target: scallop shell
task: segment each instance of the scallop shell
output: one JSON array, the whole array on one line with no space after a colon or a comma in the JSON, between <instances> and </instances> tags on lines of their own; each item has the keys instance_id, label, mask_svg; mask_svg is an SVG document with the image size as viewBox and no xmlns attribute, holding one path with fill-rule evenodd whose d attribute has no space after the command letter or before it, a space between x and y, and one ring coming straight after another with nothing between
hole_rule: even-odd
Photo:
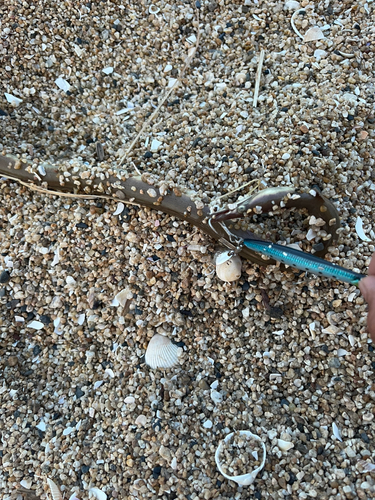
<instances>
[{"instance_id":1,"label":"scallop shell","mask_svg":"<svg viewBox=\"0 0 375 500\"><path fill-rule=\"evenodd\" d=\"M325 37L322 31L318 26L313 26L315 27L310 28L305 34L303 38L303 42L307 42L314 41L321 39L324 39Z\"/></svg>"},{"instance_id":2,"label":"scallop shell","mask_svg":"<svg viewBox=\"0 0 375 500\"><path fill-rule=\"evenodd\" d=\"M215 461L220 472L223 476L229 480L233 481L240 485L245 486L250 485L254 482L257 475L263 468L265 464L266 456L266 448L259 436L253 434L249 431L241 430L243 431L239 431L240 435L245 435L257 440L260 441L263 449L263 457L260 466L255 469L249 473L237 476L230 476L224 473L221 466L220 458L220 454L222 449L225 442L229 441L232 437L234 433L228 434L220 443L216 451L215 456Z\"/></svg>"},{"instance_id":3,"label":"scallop shell","mask_svg":"<svg viewBox=\"0 0 375 500\"><path fill-rule=\"evenodd\" d=\"M54 500L63 500L63 498L59 488L58 487L51 479L47 479L47 483L50 489L52 498Z\"/></svg>"},{"instance_id":4,"label":"scallop shell","mask_svg":"<svg viewBox=\"0 0 375 500\"><path fill-rule=\"evenodd\" d=\"M145 358L146 363L153 369L162 368L170 368L178 363L178 357L179 347L171 342L171 340L167 337L156 333L150 341L146 351Z\"/></svg>"},{"instance_id":5,"label":"scallop shell","mask_svg":"<svg viewBox=\"0 0 375 500\"><path fill-rule=\"evenodd\" d=\"M235 281L240 278L241 274L241 269L242 265L240 257L238 255L228 256L229 252L224 252L219 254L216 260L216 273L219 279L226 282L230 282Z\"/></svg>"}]
</instances>

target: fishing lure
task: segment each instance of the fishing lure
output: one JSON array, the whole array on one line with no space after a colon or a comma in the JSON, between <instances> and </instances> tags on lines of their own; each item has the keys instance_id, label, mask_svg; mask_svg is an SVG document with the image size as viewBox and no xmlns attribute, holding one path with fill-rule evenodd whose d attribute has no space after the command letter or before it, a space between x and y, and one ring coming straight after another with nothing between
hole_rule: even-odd
<instances>
[{"instance_id":1,"label":"fishing lure","mask_svg":"<svg viewBox=\"0 0 375 500\"><path fill-rule=\"evenodd\" d=\"M266 241L258 240L246 239L242 242L246 247L252 250L282 263L298 269L304 271L310 272L320 276L332 278L357 286L359 282L365 275L355 272L305 252L281 245Z\"/></svg>"}]
</instances>

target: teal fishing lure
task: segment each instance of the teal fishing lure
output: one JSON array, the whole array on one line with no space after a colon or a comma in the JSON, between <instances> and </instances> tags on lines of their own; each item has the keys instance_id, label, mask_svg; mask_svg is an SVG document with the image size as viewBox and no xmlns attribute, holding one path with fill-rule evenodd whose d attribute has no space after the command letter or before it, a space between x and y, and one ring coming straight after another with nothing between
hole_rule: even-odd
<instances>
[{"instance_id":1,"label":"teal fishing lure","mask_svg":"<svg viewBox=\"0 0 375 500\"><path fill-rule=\"evenodd\" d=\"M329 262L308 253L284 246L266 241L258 240L246 239L242 242L246 247L269 258L272 258L282 263L306 272L310 272L317 275L329 278L333 278L346 283L357 286L360 280L366 276Z\"/></svg>"}]
</instances>

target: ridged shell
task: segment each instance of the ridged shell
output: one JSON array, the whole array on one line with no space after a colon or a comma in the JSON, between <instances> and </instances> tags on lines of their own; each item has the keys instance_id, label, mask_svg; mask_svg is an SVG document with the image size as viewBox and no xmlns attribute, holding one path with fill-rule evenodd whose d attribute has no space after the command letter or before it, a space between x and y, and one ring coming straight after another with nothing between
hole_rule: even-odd
<instances>
[{"instance_id":1,"label":"ridged shell","mask_svg":"<svg viewBox=\"0 0 375 500\"><path fill-rule=\"evenodd\" d=\"M244 486L250 485L254 482L256 477L260 470L262 470L265 464L266 456L266 448L264 444L258 436L253 434L249 431L239 431L240 435L245 435L253 438L260 442L263 450L263 456L260 464L257 468L246 474L235 476L230 476L224 473L221 466L220 455L225 442L229 441L232 437L234 433L228 434L220 443L216 451L215 456L215 460L218 468L221 474L226 478L237 483L238 484Z\"/></svg>"},{"instance_id":2,"label":"ridged shell","mask_svg":"<svg viewBox=\"0 0 375 500\"><path fill-rule=\"evenodd\" d=\"M219 279L226 282L231 282L235 281L240 278L241 274L241 269L242 265L240 257L237 255L236 254L223 262L216 265L216 273ZM222 262L219 255L217 262Z\"/></svg>"},{"instance_id":3,"label":"ridged shell","mask_svg":"<svg viewBox=\"0 0 375 500\"><path fill-rule=\"evenodd\" d=\"M59 488L58 487L51 479L47 479L47 483L50 489L52 497L53 500L63 500L63 498Z\"/></svg>"},{"instance_id":4,"label":"ridged shell","mask_svg":"<svg viewBox=\"0 0 375 500\"><path fill-rule=\"evenodd\" d=\"M105 492L96 487L92 487L94 488L90 488L89 493L93 496L98 500L107 500L107 496Z\"/></svg>"},{"instance_id":5,"label":"ridged shell","mask_svg":"<svg viewBox=\"0 0 375 500\"><path fill-rule=\"evenodd\" d=\"M174 344L171 341L168 337L162 335L156 334L150 341L146 351L145 358L146 363L153 369L162 368L170 368L178 363L178 352L179 348Z\"/></svg>"}]
</instances>

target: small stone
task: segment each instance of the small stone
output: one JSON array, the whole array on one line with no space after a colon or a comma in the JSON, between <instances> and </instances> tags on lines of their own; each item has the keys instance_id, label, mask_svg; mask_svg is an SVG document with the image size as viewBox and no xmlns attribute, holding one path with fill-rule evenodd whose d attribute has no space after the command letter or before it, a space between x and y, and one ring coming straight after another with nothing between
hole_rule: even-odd
<instances>
[{"instance_id":1,"label":"small stone","mask_svg":"<svg viewBox=\"0 0 375 500\"><path fill-rule=\"evenodd\" d=\"M5 270L1 273L0 278L0 283L3 284L8 283L11 277L8 271Z\"/></svg>"},{"instance_id":2,"label":"small stone","mask_svg":"<svg viewBox=\"0 0 375 500\"><path fill-rule=\"evenodd\" d=\"M77 387L75 393L77 399L78 399L84 396L85 394L82 390L81 388Z\"/></svg>"},{"instance_id":3,"label":"small stone","mask_svg":"<svg viewBox=\"0 0 375 500\"><path fill-rule=\"evenodd\" d=\"M307 126L303 124L303 125L300 126L301 133L302 131L305 134L307 134L309 130Z\"/></svg>"},{"instance_id":4,"label":"small stone","mask_svg":"<svg viewBox=\"0 0 375 500\"><path fill-rule=\"evenodd\" d=\"M5 358L5 364L10 367L13 367L17 365L18 363L18 358L15 356L10 356Z\"/></svg>"},{"instance_id":5,"label":"small stone","mask_svg":"<svg viewBox=\"0 0 375 500\"><path fill-rule=\"evenodd\" d=\"M205 390L209 390L210 388L210 387L206 380L205 379L201 379L198 384L198 385L200 388L201 389L205 391Z\"/></svg>"},{"instance_id":6,"label":"small stone","mask_svg":"<svg viewBox=\"0 0 375 500\"><path fill-rule=\"evenodd\" d=\"M160 456L166 460L170 460L171 458L171 454L170 450L166 447L162 445L159 450L159 454L162 455Z\"/></svg>"},{"instance_id":7,"label":"small stone","mask_svg":"<svg viewBox=\"0 0 375 500\"><path fill-rule=\"evenodd\" d=\"M339 307L342 303L342 300L340 299L336 299L338 300L334 300L332 303L332 306L335 308Z\"/></svg>"}]
</instances>

